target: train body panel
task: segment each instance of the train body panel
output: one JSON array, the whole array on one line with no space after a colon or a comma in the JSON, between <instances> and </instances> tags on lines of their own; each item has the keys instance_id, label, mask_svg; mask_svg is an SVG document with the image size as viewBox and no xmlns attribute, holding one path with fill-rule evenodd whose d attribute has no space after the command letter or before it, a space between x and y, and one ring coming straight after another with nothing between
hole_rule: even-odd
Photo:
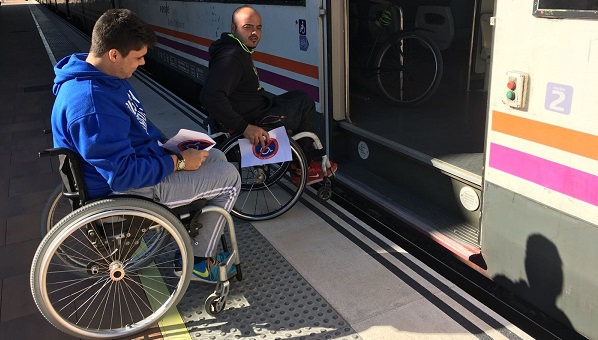
<instances>
[{"instance_id":1,"label":"train body panel","mask_svg":"<svg viewBox=\"0 0 598 340\"><path fill-rule=\"evenodd\" d=\"M585 20L558 20L533 17L529 8L507 1L499 1L497 7L492 74L492 82L490 88L490 120L486 150L490 150L486 165L485 180L499 185L566 213L579 217L593 224L598 224L598 192L592 190L598 186L598 118L592 109L598 106L598 97L593 92L593 84L598 71L598 45L595 40L598 35L598 22ZM514 71L529 74L527 89L528 105L522 110L512 108L504 103L509 77L507 73ZM506 160L511 164L518 160L520 170L509 169ZM558 32L558 34L546 34L546 32Z\"/></svg>"},{"instance_id":2,"label":"train body panel","mask_svg":"<svg viewBox=\"0 0 598 340\"><path fill-rule=\"evenodd\" d=\"M598 302L598 282L596 278L597 267L595 259L598 255L598 249L594 246L598 241L598 232L595 225L561 212L487 181L484 189L482 250L490 277L500 285L535 306L561 323L590 338L595 338L598 333L598 326L595 321Z\"/></svg>"},{"instance_id":3,"label":"train body panel","mask_svg":"<svg viewBox=\"0 0 598 340\"><path fill-rule=\"evenodd\" d=\"M294 89L303 89L319 104L321 100L320 85L321 52L320 45L322 32L317 1L310 0L307 6L270 6L257 4L254 6L262 16L263 28L262 39L253 56L263 86L268 91L277 94ZM227 4L202 4L184 1L149 1L145 2L133 1L120 1L120 6L132 9L150 23L158 35L158 45L151 55L163 64L174 69L201 84L205 78L209 59L208 48L213 41L219 38L222 33L231 31L231 13L241 5L237 3Z\"/></svg>"},{"instance_id":4,"label":"train body panel","mask_svg":"<svg viewBox=\"0 0 598 340\"><path fill-rule=\"evenodd\" d=\"M52 7L63 16L67 18L81 29L88 34L91 34L95 21L108 9L115 7L114 1L106 0L50 0L43 4L49 5Z\"/></svg>"},{"instance_id":5,"label":"train body panel","mask_svg":"<svg viewBox=\"0 0 598 340\"><path fill-rule=\"evenodd\" d=\"M534 1L499 1L496 5L489 105L489 120L486 145L486 160L482 215L482 251L487 262L489 275L498 282L570 327L591 338L598 337L597 311L598 303L598 266L594 260L598 255L595 245L598 240L598 134L598 117L594 112L598 104L593 84L598 72L598 21L578 18L557 20L533 15ZM506 95L511 91L507 84L514 79L518 86L523 86L523 106L517 109Z\"/></svg>"}]
</instances>

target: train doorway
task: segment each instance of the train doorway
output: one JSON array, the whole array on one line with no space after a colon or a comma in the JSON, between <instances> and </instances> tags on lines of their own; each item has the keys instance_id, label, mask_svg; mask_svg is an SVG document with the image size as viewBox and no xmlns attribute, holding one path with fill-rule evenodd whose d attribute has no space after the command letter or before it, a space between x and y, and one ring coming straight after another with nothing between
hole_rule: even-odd
<instances>
[{"instance_id":1,"label":"train doorway","mask_svg":"<svg viewBox=\"0 0 598 340\"><path fill-rule=\"evenodd\" d=\"M351 160L344 173L351 186L378 202L389 212L409 222L451 248L463 248L463 257L468 258L479 251L482 179L484 157L491 36L489 21L494 8L493 0L424 0L405 3L401 1L372 1L348 0L340 10L345 11L345 64L346 80L343 86L333 86L335 93L344 92L344 100L331 101L342 107L345 114L339 121L338 110L333 109L339 123L336 132L344 138L331 138L332 150ZM442 75L432 94L422 102L402 104L390 101L381 86L377 72L384 72L384 63L378 56L386 41L391 40L402 31L425 35L438 49L442 62L439 66ZM394 83L411 81L406 76ZM378 66L368 66L368 57ZM408 56L405 52L401 57L406 64ZM412 76L430 77L420 72ZM406 41L403 46L404 50L411 48Z\"/></svg>"}]
</instances>

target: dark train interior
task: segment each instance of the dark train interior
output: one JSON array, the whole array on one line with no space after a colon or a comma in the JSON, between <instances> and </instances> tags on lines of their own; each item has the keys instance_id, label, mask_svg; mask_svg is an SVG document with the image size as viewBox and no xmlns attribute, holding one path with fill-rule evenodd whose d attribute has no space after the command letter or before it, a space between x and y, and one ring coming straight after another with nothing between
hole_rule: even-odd
<instances>
[{"instance_id":1,"label":"dark train interior","mask_svg":"<svg viewBox=\"0 0 598 340\"><path fill-rule=\"evenodd\" d=\"M369 9L360 1L349 1L348 19L349 75L347 119L340 124L340 138L332 138L335 153L351 160L343 170L351 181L373 190L387 201L387 211L401 215L416 216L417 223L428 224L429 232L439 231L460 242L475 246L479 244L479 223L480 213L476 206L463 208L462 187L473 187L479 202L481 196L487 109L488 84L492 37L490 21L494 8L494 0L441 0L401 1L403 30L423 32L435 43L441 52L443 73L439 86L430 99L414 107L399 107L384 99L372 78L361 72L363 62L354 60L368 54L378 31L376 20L387 7L387 1L367 1ZM396 31L400 30L401 13L397 8L392 8L392 22L388 26ZM364 9L368 10L369 36L359 29ZM362 141L367 143L369 154L367 161L353 150L363 149ZM386 39L388 33L382 31L379 42Z\"/></svg>"}]
</instances>

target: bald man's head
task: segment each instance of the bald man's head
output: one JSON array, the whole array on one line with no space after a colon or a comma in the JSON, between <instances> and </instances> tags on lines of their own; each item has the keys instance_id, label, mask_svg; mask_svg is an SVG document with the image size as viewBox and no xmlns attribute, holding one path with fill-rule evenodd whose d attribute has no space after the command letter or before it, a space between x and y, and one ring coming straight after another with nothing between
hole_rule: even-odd
<instances>
[{"instance_id":1,"label":"bald man's head","mask_svg":"<svg viewBox=\"0 0 598 340\"><path fill-rule=\"evenodd\" d=\"M262 27L261 16L256 10L249 6L241 6L234 11L232 16L231 33L244 44L248 47L252 49L256 48L261 38L261 31Z\"/></svg>"}]
</instances>

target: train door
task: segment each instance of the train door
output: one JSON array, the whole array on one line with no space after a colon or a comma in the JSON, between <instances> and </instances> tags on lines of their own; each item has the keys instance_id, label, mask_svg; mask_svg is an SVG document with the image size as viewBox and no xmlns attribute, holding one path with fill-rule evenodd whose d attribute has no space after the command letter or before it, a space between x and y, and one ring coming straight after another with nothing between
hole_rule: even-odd
<instances>
[{"instance_id":1,"label":"train door","mask_svg":"<svg viewBox=\"0 0 598 340\"><path fill-rule=\"evenodd\" d=\"M494 6L493 0L420 0L416 1L349 0L330 3L331 60L343 60L344 64L331 66L332 84L331 105L336 124L331 141L333 156L346 162L340 171L339 180L389 213L413 225L462 257L471 260L479 255L481 202L487 108L487 80L489 76L491 33L489 22ZM402 102L389 98L388 92L399 90L408 93L430 79L429 67L435 67L439 80L426 100ZM404 67L402 75L392 83L381 79L391 66L393 61L386 61L391 50L396 55L394 61ZM413 32L417 37L424 36L424 40L405 40L400 45L401 52L395 52L396 46L387 46L407 32ZM421 47L431 41L438 59L420 53Z\"/></svg>"}]
</instances>

